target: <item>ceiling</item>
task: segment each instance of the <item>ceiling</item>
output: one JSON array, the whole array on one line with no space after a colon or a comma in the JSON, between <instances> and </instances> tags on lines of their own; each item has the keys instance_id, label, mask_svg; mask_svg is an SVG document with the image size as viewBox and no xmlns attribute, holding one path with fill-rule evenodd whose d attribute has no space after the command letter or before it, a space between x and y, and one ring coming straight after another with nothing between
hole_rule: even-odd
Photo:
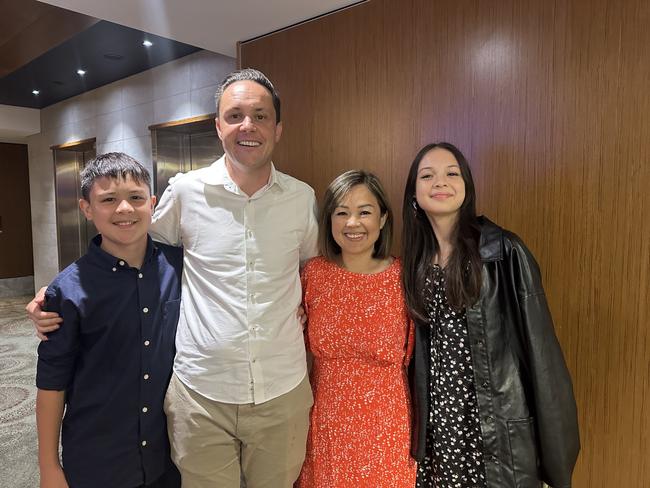
<instances>
[{"instance_id":1,"label":"ceiling","mask_svg":"<svg viewBox=\"0 0 650 488\"><path fill-rule=\"evenodd\" d=\"M251 39L360 2L355 0L113 0L49 0L41 2L34 0L0 0L0 10L3 14L0 20L0 104L20 107L41 108L188 54L201 48L235 57L237 42ZM145 38L154 43L147 49L141 44ZM78 69L86 70L83 76L77 74Z\"/></svg>"},{"instance_id":2,"label":"ceiling","mask_svg":"<svg viewBox=\"0 0 650 488\"><path fill-rule=\"evenodd\" d=\"M198 48L109 22L100 21L0 79L0 104L37 108L43 108L63 100L183 56L199 50ZM147 48L142 44L145 39L153 44ZM86 73L82 76L77 73L77 69L83 69ZM39 90L38 95L33 94L31 90Z\"/></svg>"},{"instance_id":3,"label":"ceiling","mask_svg":"<svg viewBox=\"0 0 650 488\"><path fill-rule=\"evenodd\" d=\"M101 19L106 20L230 56L236 57L236 42L251 39L360 2L355 0L138 0L47 0L43 2Z\"/></svg>"}]
</instances>

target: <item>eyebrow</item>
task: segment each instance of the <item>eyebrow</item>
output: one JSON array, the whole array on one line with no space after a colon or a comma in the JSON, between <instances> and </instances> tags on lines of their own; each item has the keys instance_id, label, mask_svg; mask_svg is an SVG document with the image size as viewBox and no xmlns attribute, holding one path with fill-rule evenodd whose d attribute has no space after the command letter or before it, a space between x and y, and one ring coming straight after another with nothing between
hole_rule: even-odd
<instances>
[{"instance_id":1,"label":"eyebrow","mask_svg":"<svg viewBox=\"0 0 650 488\"><path fill-rule=\"evenodd\" d=\"M356 207L358 208L369 207L374 207L376 206L370 203L365 203L367 204L363 204ZM349 207L345 205L338 205L334 208L343 208L348 209Z\"/></svg>"},{"instance_id":2,"label":"eyebrow","mask_svg":"<svg viewBox=\"0 0 650 488\"><path fill-rule=\"evenodd\" d=\"M460 166L457 164L451 164L444 167L447 169L452 168L456 168L460 169ZM418 171L418 173L426 169L430 169L433 167L429 166L427 166L420 168Z\"/></svg>"}]
</instances>

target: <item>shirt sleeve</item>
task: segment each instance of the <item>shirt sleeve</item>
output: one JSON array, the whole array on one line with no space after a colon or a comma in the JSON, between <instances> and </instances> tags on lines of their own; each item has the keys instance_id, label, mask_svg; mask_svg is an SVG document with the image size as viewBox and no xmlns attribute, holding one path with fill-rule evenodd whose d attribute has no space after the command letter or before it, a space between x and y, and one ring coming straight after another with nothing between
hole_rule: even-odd
<instances>
[{"instance_id":1,"label":"shirt sleeve","mask_svg":"<svg viewBox=\"0 0 650 488\"><path fill-rule=\"evenodd\" d=\"M46 310L56 312L63 318L60 328L48 334L48 340L41 342L38 348L38 355L36 384L39 389L62 391L67 389L70 385L74 376L75 364L80 344L79 335L79 312L75 304L64 297L58 288L50 286L46 292Z\"/></svg>"},{"instance_id":2,"label":"shirt sleeve","mask_svg":"<svg viewBox=\"0 0 650 488\"><path fill-rule=\"evenodd\" d=\"M539 446L540 468L543 480L551 486L558 487L571 487L571 477L580 447L576 405L570 375L558 340L555 333L553 323L542 285L541 275L536 261L524 244L514 235L511 264L515 273L521 325L521 331L528 372L533 394Z\"/></svg>"},{"instance_id":3,"label":"shirt sleeve","mask_svg":"<svg viewBox=\"0 0 650 488\"><path fill-rule=\"evenodd\" d=\"M182 242L180 228L180 203L176 197L174 181L180 176L178 175L169 179L169 184L165 190L154 212L152 220L152 224L149 232L153 239L173 246L181 246Z\"/></svg>"},{"instance_id":4,"label":"shirt sleeve","mask_svg":"<svg viewBox=\"0 0 650 488\"><path fill-rule=\"evenodd\" d=\"M304 236L300 245L299 256L301 269L303 267L307 260L317 255L318 255L318 225L317 216L318 210L314 192L312 190L309 194L308 208L309 208L307 221Z\"/></svg>"}]
</instances>

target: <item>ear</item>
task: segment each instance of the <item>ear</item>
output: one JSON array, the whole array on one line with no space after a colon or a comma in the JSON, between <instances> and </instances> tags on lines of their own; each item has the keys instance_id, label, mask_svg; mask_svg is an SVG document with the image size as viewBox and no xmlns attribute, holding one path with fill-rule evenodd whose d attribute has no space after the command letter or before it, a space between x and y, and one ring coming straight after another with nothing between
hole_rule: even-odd
<instances>
[{"instance_id":1,"label":"ear","mask_svg":"<svg viewBox=\"0 0 650 488\"><path fill-rule=\"evenodd\" d=\"M383 228L386 222L387 218L387 213L385 213L381 216L380 223L380 229L384 229Z\"/></svg>"},{"instance_id":2,"label":"ear","mask_svg":"<svg viewBox=\"0 0 650 488\"><path fill-rule=\"evenodd\" d=\"M83 198L82 197L79 201L79 207L82 212L87 220L92 221L92 210L88 201Z\"/></svg>"},{"instance_id":3,"label":"ear","mask_svg":"<svg viewBox=\"0 0 650 488\"><path fill-rule=\"evenodd\" d=\"M283 128L282 123L281 121L277 123L275 129L275 143L278 143L281 137L282 132Z\"/></svg>"},{"instance_id":4,"label":"ear","mask_svg":"<svg viewBox=\"0 0 650 488\"><path fill-rule=\"evenodd\" d=\"M220 120L218 116L216 117L215 118L215 125L218 136L220 140L223 140L222 137L220 124Z\"/></svg>"},{"instance_id":5,"label":"ear","mask_svg":"<svg viewBox=\"0 0 650 488\"><path fill-rule=\"evenodd\" d=\"M156 201L157 203L157 199L156 195L151 195L150 199L151 203L150 202L152 214L155 207Z\"/></svg>"}]
</instances>

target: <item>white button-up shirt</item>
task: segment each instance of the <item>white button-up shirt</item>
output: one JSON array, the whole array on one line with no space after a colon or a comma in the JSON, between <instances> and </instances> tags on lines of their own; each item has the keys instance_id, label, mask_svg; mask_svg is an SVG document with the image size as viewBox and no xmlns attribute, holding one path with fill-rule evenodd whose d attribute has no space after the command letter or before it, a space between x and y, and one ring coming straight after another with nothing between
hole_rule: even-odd
<instances>
[{"instance_id":1,"label":"white button-up shirt","mask_svg":"<svg viewBox=\"0 0 650 488\"><path fill-rule=\"evenodd\" d=\"M229 177L223 157L210 166L172 178L154 214L151 234L154 239L184 247L184 261L181 308L176 340L175 373L187 387L208 398L221 402L239 404L265 402L290 391L297 386L306 374L305 351L301 325L295 313L302 299L298 265L317 253L316 201L313 189L304 183L272 168L268 184L249 198Z\"/></svg>"}]
</instances>

